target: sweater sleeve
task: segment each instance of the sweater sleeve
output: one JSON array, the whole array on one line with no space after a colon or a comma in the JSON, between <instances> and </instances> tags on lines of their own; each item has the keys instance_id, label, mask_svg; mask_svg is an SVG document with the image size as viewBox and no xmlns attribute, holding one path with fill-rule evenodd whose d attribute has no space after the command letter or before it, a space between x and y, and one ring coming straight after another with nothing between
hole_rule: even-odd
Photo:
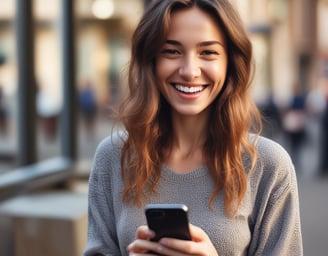
<instances>
[{"instance_id":1,"label":"sweater sleeve","mask_svg":"<svg viewBox=\"0 0 328 256\"><path fill-rule=\"evenodd\" d=\"M111 150L108 137L99 145L96 151L93 166L90 174L89 181L88 206L88 241L84 252L84 256L94 256L98 255L115 256L120 255L119 245L117 240L115 220L113 212L113 205L111 183L111 168L110 158Z\"/></svg>"},{"instance_id":2,"label":"sweater sleeve","mask_svg":"<svg viewBox=\"0 0 328 256\"><path fill-rule=\"evenodd\" d=\"M269 161L263 163L263 172L259 183L257 187L254 216L253 216L252 239L249 247L249 251L248 255L264 255L268 256L279 255L299 256L303 254L299 206L299 202L296 176L294 168L289 156L283 149L278 147L278 150L269 150L270 156L266 155Z\"/></svg>"}]
</instances>

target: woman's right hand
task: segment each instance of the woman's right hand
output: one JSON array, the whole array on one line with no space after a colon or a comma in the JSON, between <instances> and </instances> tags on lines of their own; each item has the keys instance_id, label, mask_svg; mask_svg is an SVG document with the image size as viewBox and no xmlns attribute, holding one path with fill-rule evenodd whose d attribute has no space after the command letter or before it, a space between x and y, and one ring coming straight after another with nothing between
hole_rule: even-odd
<instances>
[{"instance_id":1,"label":"woman's right hand","mask_svg":"<svg viewBox=\"0 0 328 256\"><path fill-rule=\"evenodd\" d=\"M198 227L190 224L190 233L193 241L189 241L171 238L163 238L158 242L153 242L149 240L155 236L154 232L150 230L147 226L140 226L137 230L137 236L136 240L131 243L128 247L129 256L155 255L178 256L198 255L201 256L219 256L214 246L205 232L205 231ZM146 253L150 251L155 253Z\"/></svg>"},{"instance_id":2,"label":"woman's right hand","mask_svg":"<svg viewBox=\"0 0 328 256\"><path fill-rule=\"evenodd\" d=\"M145 225L141 225L143 226L139 226L136 232L136 239L132 243L128 245L127 249L129 253L129 256L138 256L147 255L147 256L152 255L156 255L157 254L152 254L146 253L152 250L156 250L156 246L157 248L159 246L158 242L153 242L149 240L154 237L155 235L156 234Z\"/></svg>"}]
</instances>

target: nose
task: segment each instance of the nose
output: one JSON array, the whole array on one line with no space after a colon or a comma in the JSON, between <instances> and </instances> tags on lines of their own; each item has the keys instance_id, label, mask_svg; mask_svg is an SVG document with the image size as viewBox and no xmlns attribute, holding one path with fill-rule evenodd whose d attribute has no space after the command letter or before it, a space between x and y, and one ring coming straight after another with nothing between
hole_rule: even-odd
<instances>
[{"instance_id":1,"label":"nose","mask_svg":"<svg viewBox=\"0 0 328 256\"><path fill-rule=\"evenodd\" d=\"M189 81L195 78L200 76L201 74L200 62L199 61L195 56L186 56L182 61L179 70L179 75L186 80Z\"/></svg>"}]
</instances>

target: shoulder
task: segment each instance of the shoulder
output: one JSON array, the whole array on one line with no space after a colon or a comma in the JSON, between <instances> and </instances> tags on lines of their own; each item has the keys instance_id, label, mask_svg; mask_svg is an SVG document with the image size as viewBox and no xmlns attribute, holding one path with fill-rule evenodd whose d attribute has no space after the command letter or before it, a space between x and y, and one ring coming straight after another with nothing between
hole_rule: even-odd
<instances>
[{"instance_id":1,"label":"shoulder","mask_svg":"<svg viewBox=\"0 0 328 256\"><path fill-rule=\"evenodd\" d=\"M281 164L285 164L290 165L292 164L290 156L286 150L278 143L268 138L266 138L261 136L255 137L254 135L253 140L256 147L262 162L267 165L274 166Z\"/></svg>"},{"instance_id":2,"label":"shoulder","mask_svg":"<svg viewBox=\"0 0 328 256\"><path fill-rule=\"evenodd\" d=\"M93 163L93 169L98 169L102 167L105 168L109 168L114 164L116 164L120 162L121 151L124 144L124 142L128 134L124 131L118 131L103 139L99 144L95 152Z\"/></svg>"},{"instance_id":3,"label":"shoulder","mask_svg":"<svg viewBox=\"0 0 328 256\"><path fill-rule=\"evenodd\" d=\"M283 190L290 186L294 187L296 182L296 175L293 163L290 156L286 150L278 143L270 139L263 137L259 136L254 138L254 142L256 147L258 151L259 156L257 164L255 169L251 176L253 181L259 184L265 185L265 187L278 186L281 188L278 190Z\"/></svg>"},{"instance_id":4,"label":"shoulder","mask_svg":"<svg viewBox=\"0 0 328 256\"><path fill-rule=\"evenodd\" d=\"M127 136L127 132L123 131L118 131L103 139L99 144L96 150L96 156L101 155L111 155L116 153L120 154L120 152L123 146L125 140Z\"/></svg>"},{"instance_id":5,"label":"shoulder","mask_svg":"<svg viewBox=\"0 0 328 256\"><path fill-rule=\"evenodd\" d=\"M123 146L126 136L126 132L116 132L109 136L103 139L99 144L96 150L93 160L90 172L89 179L89 194L91 194L101 190L106 191L112 191L116 187L118 191L121 184L121 177L120 172L121 168L120 164L121 160L121 150Z\"/></svg>"}]
</instances>

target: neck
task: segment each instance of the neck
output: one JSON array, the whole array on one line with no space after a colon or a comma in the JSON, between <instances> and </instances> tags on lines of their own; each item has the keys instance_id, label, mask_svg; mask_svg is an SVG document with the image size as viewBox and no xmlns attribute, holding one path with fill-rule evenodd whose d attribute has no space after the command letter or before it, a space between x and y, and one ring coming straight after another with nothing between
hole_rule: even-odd
<instances>
[{"instance_id":1,"label":"neck","mask_svg":"<svg viewBox=\"0 0 328 256\"><path fill-rule=\"evenodd\" d=\"M205 163L204 162L203 149L207 132L206 128L207 122L207 118L205 118L205 115L191 116L183 116L174 114L172 115L173 121L173 141L170 149L167 153L166 159L165 163L174 170L181 172L185 172L193 169Z\"/></svg>"},{"instance_id":2,"label":"neck","mask_svg":"<svg viewBox=\"0 0 328 256\"><path fill-rule=\"evenodd\" d=\"M195 148L202 147L205 141L207 130L206 132L207 122L208 118L204 115L190 116L183 116L174 114L172 115L173 121L173 145L174 145L180 148Z\"/></svg>"}]
</instances>

